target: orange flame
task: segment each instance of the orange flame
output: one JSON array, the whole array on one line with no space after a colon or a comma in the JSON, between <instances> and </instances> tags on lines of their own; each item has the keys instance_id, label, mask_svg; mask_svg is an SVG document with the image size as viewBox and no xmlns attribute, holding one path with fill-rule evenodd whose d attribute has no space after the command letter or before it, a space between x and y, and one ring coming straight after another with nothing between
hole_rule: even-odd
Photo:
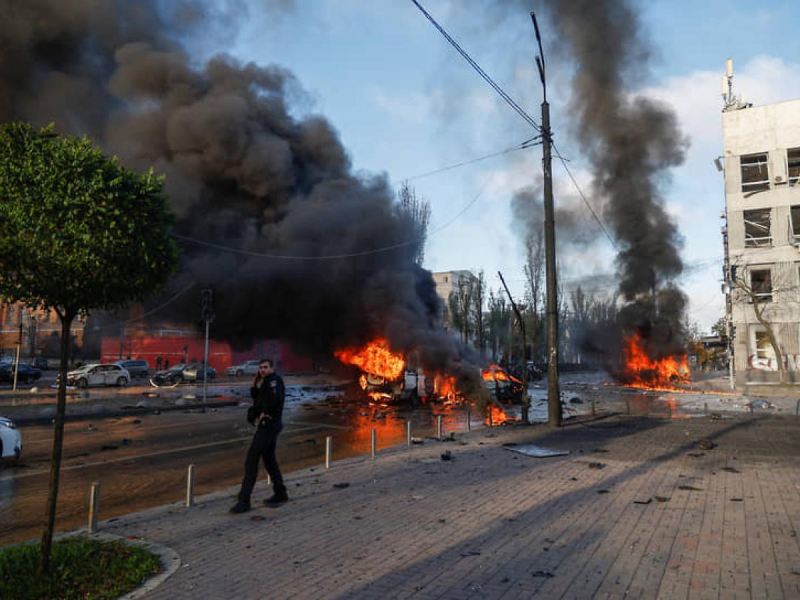
<instances>
[{"instance_id":1,"label":"orange flame","mask_svg":"<svg viewBox=\"0 0 800 600\"><path fill-rule=\"evenodd\" d=\"M334 354L341 362L359 367L364 372L382 377L388 380L395 380L401 376L405 366L405 362L402 356L390 352L387 339L376 339L360 349L348 348L335 351Z\"/></svg>"},{"instance_id":2,"label":"orange flame","mask_svg":"<svg viewBox=\"0 0 800 600\"><path fill-rule=\"evenodd\" d=\"M651 359L643 348L641 337L637 333L627 340L627 345L625 349L625 359L624 376L629 386L636 387L643 387L649 389L661 389L674 390L676 382L687 382L691 374L685 354L665 357L660 359Z\"/></svg>"},{"instance_id":3,"label":"orange flame","mask_svg":"<svg viewBox=\"0 0 800 600\"><path fill-rule=\"evenodd\" d=\"M494 404L489 404L487 417L484 424L495 426L500 425L509 421L515 420L507 414L502 408Z\"/></svg>"}]
</instances>

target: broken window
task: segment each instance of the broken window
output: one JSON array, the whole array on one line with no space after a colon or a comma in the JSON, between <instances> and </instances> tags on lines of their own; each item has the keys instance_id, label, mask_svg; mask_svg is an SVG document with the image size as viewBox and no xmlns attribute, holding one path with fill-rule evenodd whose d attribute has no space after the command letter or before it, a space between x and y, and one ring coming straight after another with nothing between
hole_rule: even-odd
<instances>
[{"instance_id":1,"label":"broken window","mask_svg":"<svg viewBox=\"0 0 800 600\"><path fill-rule=\"evenodd\" d=\"M755 331L756 353L758 358L775 359L775 353L766 331Z\"/></svg>"},{"instance_id":2,"label":"broken window","mask_svg":"<svg viewBox=\"0 0 800 600\"><path fill-rule=\"evenodd\" d=\"M742 185L742 192L746 193L751 192L769 189L768 157L767 153L762 153L740 157L740 161Z\"/></svg>"},{"instance_id":3,"label":"broken window","mask_svg":"<svg viewBox=\"0 0 800 600\"><path fill-rule=\"evenodd\" d=\"M751 270L751 288L753 293L759 302L772 302L772 294L771 271L768 269Z\"/></svg>"},{"instance_id":4,"label":"broken window","mask_svg":"<svg viewBox=\"0 0 800 600\"><path fill-rule=\"evenodd\" d=\"M790 239L795 245L800 245L800 205L796 205L791 207L790 221Z\"/></svg>"},{"instance_id":5,"label":"broken window","mask_svg":"<svg viewBox=\"0 0 800 600\"><path fill-rule=\"evenodd\" d=\"M758 247L771 245L770 225L771 219L771 209L760 209L756 210L744 211L745 243L745 247Z\"/></svg>"},{"instance_id":6,"label":"broken window","mask_svg":"<svg viewBox=\"0 0 800 600\"><path fill-rule=\"evenodd\" d=\"M800 148L795 148L787 150L788 168L788 180L791 185L800 183Z\"/></svg>"}]
</instances>

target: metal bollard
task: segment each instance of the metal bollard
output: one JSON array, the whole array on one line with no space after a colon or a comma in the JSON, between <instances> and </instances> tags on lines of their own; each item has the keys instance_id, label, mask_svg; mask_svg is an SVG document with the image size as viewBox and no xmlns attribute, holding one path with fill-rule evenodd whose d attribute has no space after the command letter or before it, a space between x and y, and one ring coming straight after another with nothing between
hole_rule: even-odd
<instances>
[{"instance_id":1,"label":"metal bollard","mask_svg":"<svg viewBox=\"0 0 800 600\"><path fill-rule=\"evenodd\" d=\"M490 405L489 410L488 420L489 422L489 427L492 428L493 426L493 417L491 407Z\"/></svg>"},{"instance_id":2,"label":"metal bollard","mask_svg":"<svg viewBox=\"0 0 800 600\"><path fill-rule=\"evenodd\" d=\"M332 456L332 436L326 436L326 443L325 464L325 468L329 470Z\"/></svg>"},{"instance_id":3,"label":"metal bollard","mask_svg":"<svg viewBox=\"0 0 800 600\"><path fill-rule=\"evenodd\" d=\"M97 520L99 500L99 490L100 482L95 482L91 484L90 495L90 500L88 524L88 533L92 534L97 532Z\"/></svg>"},{"instance_id":4,"label":"metal bollard","mask_svg":"<svg viewBox=\"0 0 800 600\"><path fill-rule=\"evenodd\" d=\"M596 416L596 408L595 399L596 398L592 397L591 402L591 412L592 416Z\"/></svg>"},{"instance_id":5,"label":"metal bollard","mask_svg":"<svg viewBox=\"0 0 800 600\"><path fill-rule=\"evenodd\" d=\"M411 422L410 420L407 420L406 424L407 428L407 443L408 447L411 447L412 443Z\"/></svg>"},{"instance_id":6,"label":"metal bollard","mask_svg":"<svg viewBox=\"0 0 800 600\"><path fill-rule=\"evenodd\" d=\"M438 415L437 418L437 439L442 442L442 415Z\"/></svg>"},{"instance_id":7,"label":"metal bollard","mask_svg":"<svg viewBox=\"0 0 800 600\"><path fill-rule=\"evenodd\" d=\"M629 415L631 414L630 398L626 398L626 414Z\"/></svg>"},{"instance_id":8,"label":"metal bollard","mask_svg":"<svg viewBox=\"0 0 800 600\"><path fill-rule=\"evenodd\" d=\"M796 406L796 417L800 417L800 400L798 400Z\"/></svg>"},{"instance_id":9,"label":"metal bollard","mask_svg":"<svg viewBox=\"0 0 800 600\"><path fill-rule=\"evenodd\" d=\"M195 465L193 464L188 465L187 477L186 498L185 505L188 509L194 505L194 493L193 493L195 477Z\"/></svg>"},{"instance_id":10,"label":"metal bollard","mask_svg":"<svg viewBox=\"0 0 800 600\"><path fill-rule=\"evenodd\" d=\"M372 427L371 438L371 456L372 460L376 460L376 452L377 448L376 439L376 429Z\"/></svg>"},{"instance_id":11,"label":"metal bollard","mask_svg":"<svg viewBox=\"0 0 800 600\"><path fill-rule=\"evenodd\" d=\"M467 432L471 431L471 415L469 410L467 410L466 413L466 418Z\"/></svg>"},{"instance_id":12,"label":"metal bollard","mask_svg":"<svg viewBox=\"0 0 800 600\"><path fill-rule=\"evenodd\" d=\"M707 416L708 416L708 404L706 401L704 404L704 415Z\"/></svg>"}]
</instances>

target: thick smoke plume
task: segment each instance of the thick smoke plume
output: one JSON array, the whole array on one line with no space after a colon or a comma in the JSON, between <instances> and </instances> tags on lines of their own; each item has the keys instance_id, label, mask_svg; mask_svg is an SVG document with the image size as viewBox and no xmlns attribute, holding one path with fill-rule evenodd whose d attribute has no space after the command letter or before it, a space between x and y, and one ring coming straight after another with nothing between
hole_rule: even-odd
<instances>
[{"instance_id":1,"label":"thick smoke plume","mask_svg":"<svg viewBox=\"0 0 800 600\"><path fill-rule=\"evenodd\" d=\"M170 14L156 1L55 0L3 1L0 29L0 122L20 119L39 124L54 122L63 133L88 134L133 169L153 168L166 176L166 188L177 216L176 237L184 249L181 271L164 298L196 283L194 288L170 306L169 318L195 324L199 318L199 289L212 287L216 310L215 335L242 346L267 337L280 337L320 356L330 356L334 349L386 336L395 350L415 350L426 367L455 373L466 356L465 348L434 325L440 307L431 276L413 261L418 245L411 220L398 206L385 177L355 177L347 154L333 126L320 115L295 116L291 104L304 93L291 72L274 65L241 64L229 56L218 55L203 65L195 65L177 37L207 30L209 13L197 2L172 5Z\"/></svg>"},{"instance_id":2,"label":"thick smoke plume","mask_svg":"<svg viewBox=\"0 0 800 600\"><path fill-rule=\"evenodd\" d=\"M666 106L654 100L631 94L631 88L639 82L650 54L636 10L629 0L541 0L537 2L517 2L513 4L514 18L521 18L533 7L542 21L546 54L560 62L566 61L574 70L568 115L575 118L568 125L574 132L592 166L594 195L604 202L603 219L619 247L616 261L620 295L626 304L620 311L621 335L627 335L639 330L651 355L660 356L682 351L685 298L674 283L683 268L680 252L682 240L675 223L665 210L662 189L668 181L668 170L682 163L688 142L679 129L675 114ZM607 340L605 354L614 355L620 340ZM596 348L598 335L591 341ZM503 10L511 15L507 4Z\"/></svg>"}]
</instances>

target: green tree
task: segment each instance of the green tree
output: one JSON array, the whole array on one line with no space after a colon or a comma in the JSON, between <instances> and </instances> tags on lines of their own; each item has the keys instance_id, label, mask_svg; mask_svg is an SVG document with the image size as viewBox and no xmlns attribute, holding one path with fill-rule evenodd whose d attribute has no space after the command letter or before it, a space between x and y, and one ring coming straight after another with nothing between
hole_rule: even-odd
<instances>
[{"instance_id":1,"label":"green tree","mask_svg":"<svg viewBox=\"0 0 800 600\"><path fill-rule=\"evenodd\" d=\"M163 180L150 172L140 175L124 168L114 159L109 159L87 139L57 135L51 125L38 131L26 124L13 123L0 126L0 295L35 309L53 309L59 317L61 327L60 370L45 529L42 537L39 568L41 573L48 572L55 519L62 451L66 392L66 376L71 323L77 317L98 309L114 309L144 298L162 288L176 268L178 249L167 235L173 218L163 191Z\"/></svg>"}]
</instances>

